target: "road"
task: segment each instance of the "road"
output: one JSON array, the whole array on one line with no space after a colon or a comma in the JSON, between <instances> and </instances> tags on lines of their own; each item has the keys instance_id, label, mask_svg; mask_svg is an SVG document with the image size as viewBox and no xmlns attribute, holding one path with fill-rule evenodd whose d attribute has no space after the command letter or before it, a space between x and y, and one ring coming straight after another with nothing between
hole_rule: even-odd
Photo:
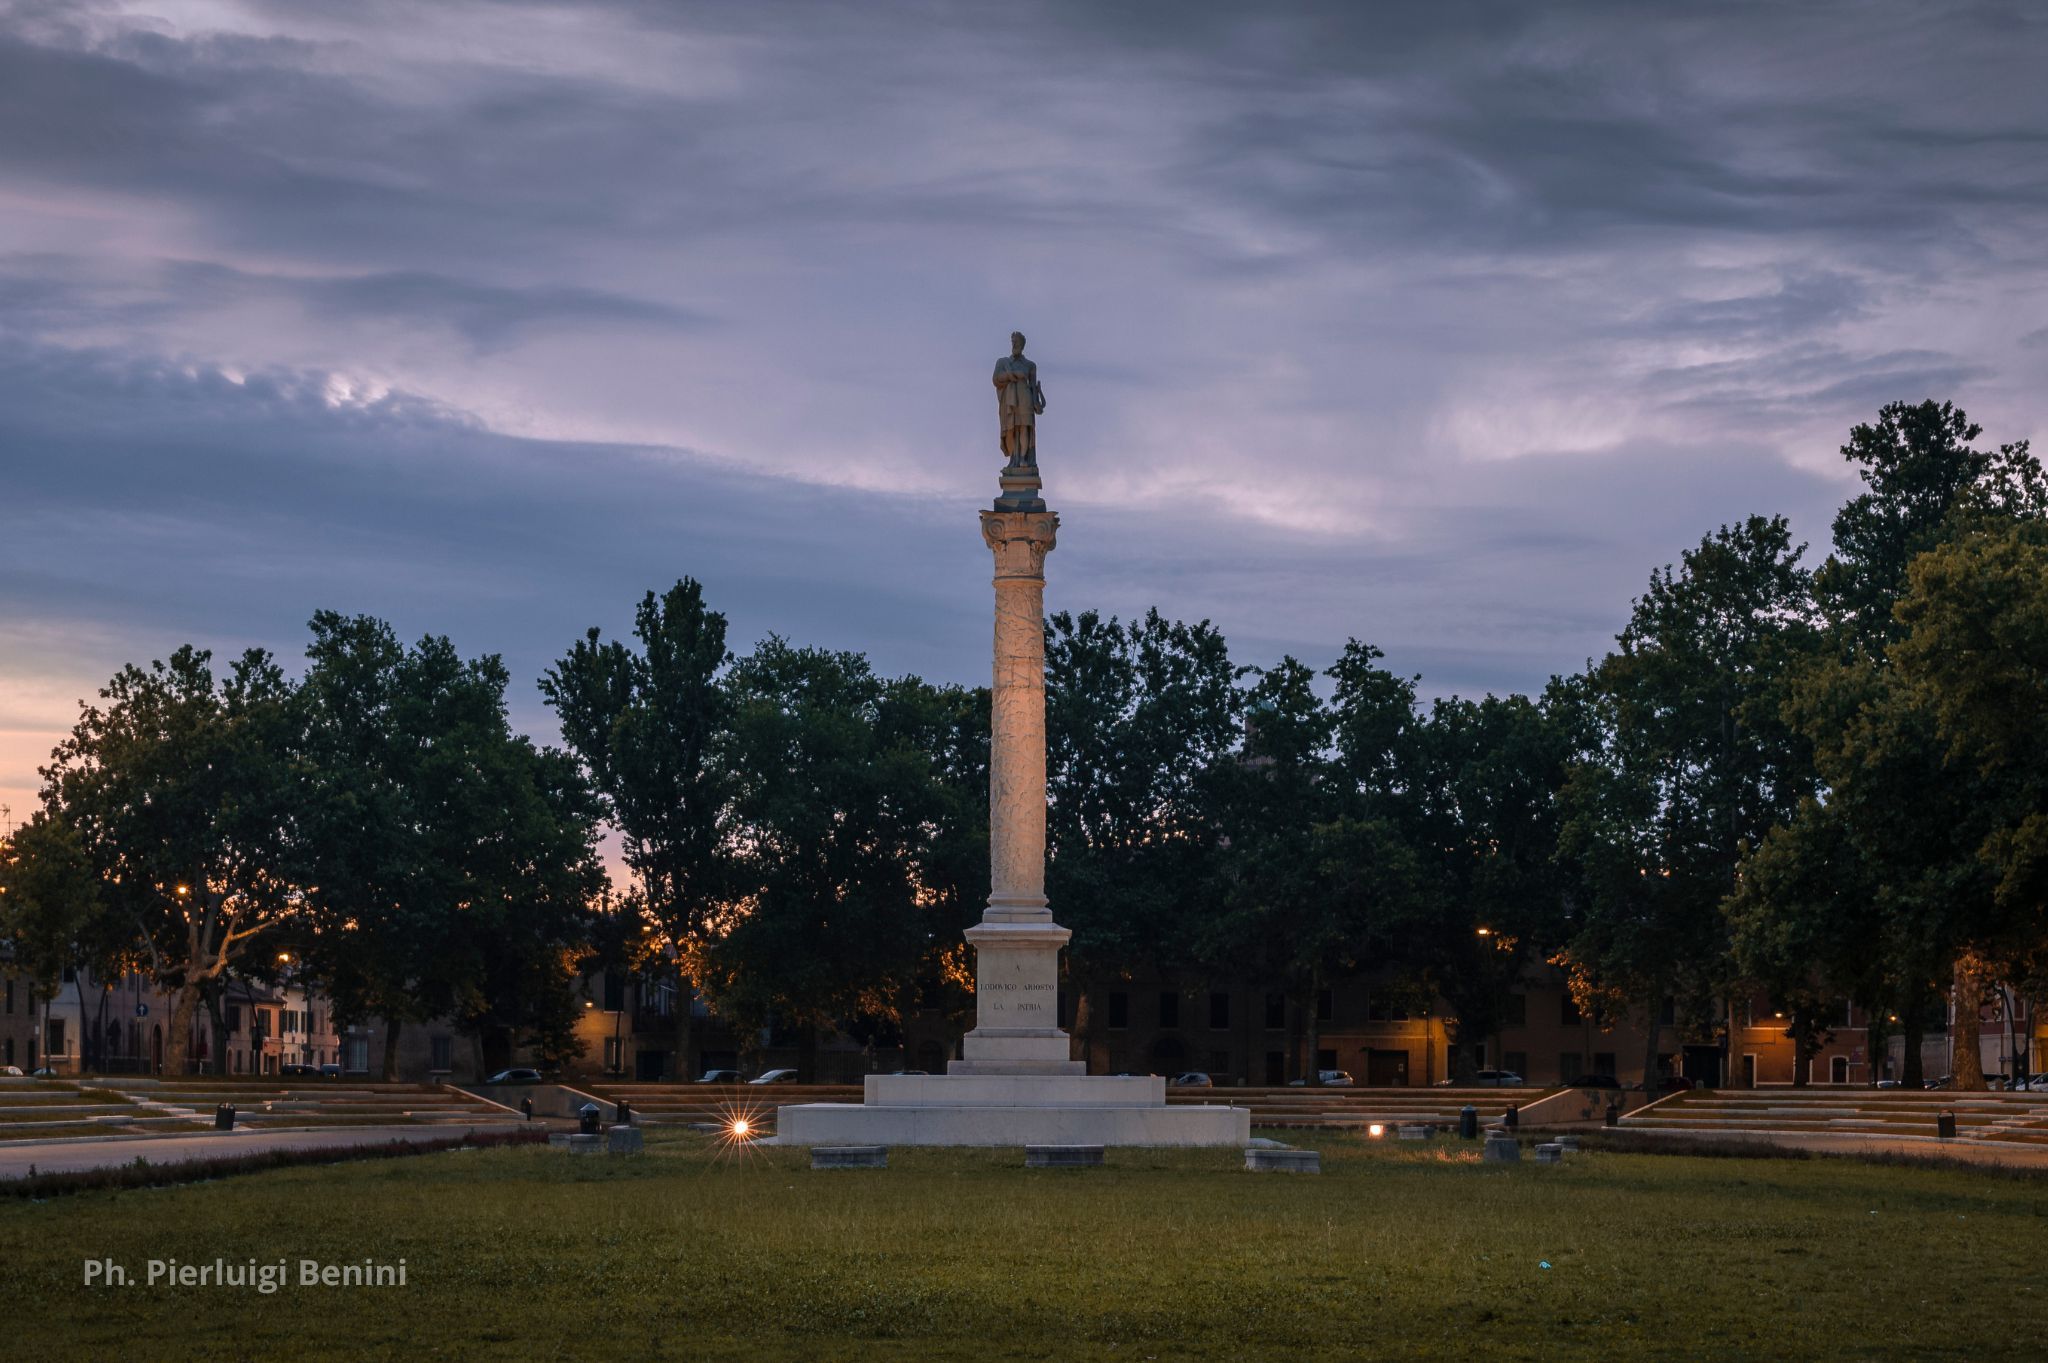
<instances>
[{"instance_id":1,"label":"road","mask_svg":"<svg viewBox=\"0 0 2048 1363\"><path fill-rule=\"evenodd\" d=\"M509 1121L471 1124L354 1127L291 1131L252 1130L75 1143L56 1142L0 1147L0 1180L23 1177L32 1167L40 1172L69 1172L131 1163L140 1156L155 1165L284 1149L311 1149L384 1144L394 1140L429 1142L444 1140L469 1132L497 1132L518 1129L523 1123Z\"/></svg>"}]
</instances>

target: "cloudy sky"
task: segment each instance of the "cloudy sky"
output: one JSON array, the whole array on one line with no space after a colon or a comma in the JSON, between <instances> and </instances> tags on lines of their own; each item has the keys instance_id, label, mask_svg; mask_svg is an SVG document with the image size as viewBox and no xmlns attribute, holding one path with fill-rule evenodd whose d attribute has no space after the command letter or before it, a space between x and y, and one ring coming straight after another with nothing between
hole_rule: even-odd
<instances>
[{"instance_id":1,"label":"cloudy sky","mask_svg":"<svg viewBox=\"0 0 2048 1363\"><path fill-rule=\"evenodd\" d=\"M551 733L531 679L587 626L623 627L640 592L694 574L746 644L766 632L868 652L882 668L966 682L986 676L988 564L974 521L1000 463L989 367L1026 330L1050 400L1039 434L1048 497L1065 518L1050 604L1214 618L1245 662L1328 661L1349 635L1372 640L1434 692L1526 689L1604 649L1648 573L1725 519L1781 511L1817 546L1851 481L1836 452L1846 428L1892 398L1955 397L1998 439L2043 438L2048 342L2048 9L2034 3L1619 4L633 3L0 0L0 802L32 805L36 764L111 670L188 642L298 654L314 608L366 612L508 658L522 724Z\"/></svg>"}]
</instances>

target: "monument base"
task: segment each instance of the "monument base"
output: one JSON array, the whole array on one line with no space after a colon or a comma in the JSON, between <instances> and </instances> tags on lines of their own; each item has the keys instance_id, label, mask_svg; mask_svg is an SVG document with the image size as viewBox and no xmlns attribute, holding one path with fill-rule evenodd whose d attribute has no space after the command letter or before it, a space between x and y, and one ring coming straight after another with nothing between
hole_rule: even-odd
<instances>
[{"instance_id":1,"label":"monument base","mask_svg":"<svg viewBox=\"0 0 2048 1363\"><path fill-rule=\"evenodd\" d=\"M1219 1105L1166 1105L1162 1078L956 1073L943 1076L869 1075L862 1104L803 1104L779 1108L775 1144L797 1146L853 1144L955 1146L1090 1145L1138 1147L1244 1147L1250 1136L1249 1110Z\"/></svg>"}]
</instances>

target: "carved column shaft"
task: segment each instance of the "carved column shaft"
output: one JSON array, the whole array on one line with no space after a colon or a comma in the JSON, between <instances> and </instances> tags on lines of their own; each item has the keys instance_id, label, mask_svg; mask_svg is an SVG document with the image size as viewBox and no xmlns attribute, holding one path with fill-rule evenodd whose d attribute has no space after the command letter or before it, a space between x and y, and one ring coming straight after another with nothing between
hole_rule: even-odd
<instances>
[{"instance_id":1,"label":"carved column shaft","mask_svg":"<svg viewBox=\"0 0 2048 1363\"><path fill-rule=\"evenodd\" d=\"M983 535L994 555L995 618L990 789L991 893L985 921L1049 920L1044 891L1046 836L1046 756L1043 601L1045 556L1054 548L1058 518L1051 512L982 512Z\"/></svg>"}]
</instances>

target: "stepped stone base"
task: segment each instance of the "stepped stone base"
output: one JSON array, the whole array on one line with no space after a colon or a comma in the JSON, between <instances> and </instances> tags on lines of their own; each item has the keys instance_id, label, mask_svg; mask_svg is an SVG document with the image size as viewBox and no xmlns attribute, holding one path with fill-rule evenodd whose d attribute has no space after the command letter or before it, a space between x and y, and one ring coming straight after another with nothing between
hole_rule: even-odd
<instances>
[{"instance_id":1,"label":"stepped stone base","mask_svg":"<svg viewBox=\"0 0 2048 1363\"><path fill-rule=\"evenodd\" d=\"M1226 1106L1165 1105L1163 1078L1032 1075L951 1075L943 1076L870 1075L862 1104L795 1104L778 1109L776 1144L792 1146L850 1145L925 1146L1243 1146L1249 1139L1250 1111Z\"/></svg>"}]
</instances>

